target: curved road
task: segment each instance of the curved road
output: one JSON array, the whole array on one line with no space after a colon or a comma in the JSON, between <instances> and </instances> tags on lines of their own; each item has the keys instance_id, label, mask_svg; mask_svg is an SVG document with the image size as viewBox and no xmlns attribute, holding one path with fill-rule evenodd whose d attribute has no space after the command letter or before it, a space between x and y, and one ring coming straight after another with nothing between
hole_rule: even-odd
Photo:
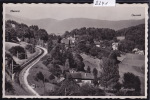
<instances>
[{"instance_id":1,"label":"curved road","mask_svg":"<svg viewBox=\"0 0 150 100\"><path fill-rule=\"evenodd\" d=\"M39 54L30 60L26 62L26 63L21 66L22 68L21 72L19 74L19 79L20 85L25 89L23 90L27 91L30 95L39 96L39 95L29 84L27 80L28 74L29 76L29 71L32 67L33 66L39 61L40 61L41 58L47 54L47 50L45 48L38 46L37 45L37 50L38 48L40 52L39 53Z\"/></svg>"}]
</instances>

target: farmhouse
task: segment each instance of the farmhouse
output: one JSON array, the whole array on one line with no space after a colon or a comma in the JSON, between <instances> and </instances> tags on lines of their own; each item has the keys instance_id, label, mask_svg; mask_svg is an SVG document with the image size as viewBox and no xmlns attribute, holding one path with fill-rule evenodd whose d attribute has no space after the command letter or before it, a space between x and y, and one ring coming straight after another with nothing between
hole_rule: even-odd
<instances>
[{"instance_id":1,"label":"farmhouse","mask_svg":"<svg viewBox=\"0 0 150 100\"><path fill-rule=\"evenodd\" d=\"M118 35L117 40L121 41L125 39L125 36L119 36Z\"/></svg>"},{"instance_id":2,"label":"farmhouse","mask_svg":"<svg viewBox=\"0 0 150 100\"><path fill-rule=\"evenodd\" d=\"M67 39L71 41L71 43L75 43L75 38L73 37L68 37Z\"/></svg>"},{"instance_id":3,"label":"farmhouse","mask_svg":"<svg viewBox=\"0 0 150 100\"><path fill-rule=\"evenodd\" d=\"M116 42L112 43L112 49L114 50L118 50L118 43L114 43Z\"/></svg>"},{"instance_id":4,"label":"farmhouse","mask_svg":"<svg viewBox=\"0 0 150 100\"><path fill-rule=\"evenodd\" d=\"M75 39L71 38L63 38L61 41L62 44L64 44L66 49L67 49L74 46Z\"/></svg>"},{"instance_id":5,"label":"farmhouse","mask_svg":"<svg viewBox=\"0 0 150 100\"><path fill-rule=\"evenodd\" d=\"M85 83L93 84L92 83L92 82L94 78L93 74L92 73L78 72L72 72L74 73L70 73L72 77L75 81L81 85Z\"/></svg>"},{"instance_id":6,"label":"farmhouse","mask_svg":"<svg viewBox=\"0 0 150 100\"><path fill-rule=\"evenodd\" d=\"M100 47L101 45L100 46L101 43L97 41L94 41L94 45L95 43L96 47Z\"/></svg>"},{"instance_id":7,"label":"farmhouse","mask_svg":"<svg viewBox=\"0 0 150 100\"><path fill-rule=\"evenodd\" d=\"M135 53L135 54L144 55L144 51L142 50L137 49L139 48L135 48L131 51Z\"/></svg>"}]
</instances>

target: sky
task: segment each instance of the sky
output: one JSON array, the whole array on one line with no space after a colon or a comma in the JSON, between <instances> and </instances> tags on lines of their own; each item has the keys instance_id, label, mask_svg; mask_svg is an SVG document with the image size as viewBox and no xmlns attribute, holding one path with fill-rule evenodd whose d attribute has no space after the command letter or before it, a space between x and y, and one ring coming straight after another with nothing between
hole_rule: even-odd
<instances>
[{"instance_id":1,"label":"sky","mask_svg":"<svg viewBox=\"0 0 150 100\"><path fill-rule=\"evenodd\" d=\"M36 19L51 18L55 19L60 20L71 18L88 18L92 19L109 20L125 20L136 19L134 20L140 19L144 19L145 17L145 8L142 6L129 6L125 5L122 6L118 5L115 7L93 7L93 5L92 4L82 5L72 5L60 4L62 5L56 4L55 5L49 4L38 4L40 5L32 4L23 4L25 5L19 4L6 4L4 5L5 9L4 13L9 14L15 16L31 19ZM12 12L12 10L15 11L20 11L18 12ZM141 15L139 16L132 16L134 15Z\"/></svg>"}]
</instances>

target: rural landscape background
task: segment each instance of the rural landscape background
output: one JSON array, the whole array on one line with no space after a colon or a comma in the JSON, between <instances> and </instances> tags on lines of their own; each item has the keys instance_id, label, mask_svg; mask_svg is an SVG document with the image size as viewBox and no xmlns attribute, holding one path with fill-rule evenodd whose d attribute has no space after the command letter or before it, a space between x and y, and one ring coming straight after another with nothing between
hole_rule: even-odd
<instances>
[{"instance_id":1,"label":"rural landscape background","mask_svg":"<svg viewBox=\"0 0 150 100\"><path fill-rule=\"evenodd\" d=\"M99 18L95 19L91 18L71 18L63 19L59 20L51 17L49 18L33 19L27 18L20 16L16 16L10 13L6 13L5 16L5 95L24 96L36 95L45 96L145 96L145 18L138 19L114 20L106 20Z\"/></svg>"}]
</instances>

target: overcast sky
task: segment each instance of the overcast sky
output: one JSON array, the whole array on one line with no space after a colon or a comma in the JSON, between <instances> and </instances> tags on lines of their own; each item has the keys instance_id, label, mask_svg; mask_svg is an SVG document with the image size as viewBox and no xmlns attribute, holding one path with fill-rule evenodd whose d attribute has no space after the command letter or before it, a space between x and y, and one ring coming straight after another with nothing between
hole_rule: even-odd
<instances>
[{"instance_id":1,"label":"overcast sky","mask_svg":"<svg viewBox=\"0 0 150 100\"><path fill-rule=\"evenodd\" d=\"M145 11L144 7L136 7L132 6L128 7L127 6L123 7L93 7L93 5L79 5L81 6L74 5L70 6L72 5L53 5L52 4L48 5L27 5L29 4L23 5L19 5L20 4L16 5L5 5L5 13L16 16L18 16L31 19L38 19L47 18L51 18L59 20L61 20L69 18L89 18L93 19L108 20L122 20L137 19L141 19L145 18ZM20 11L18 12L11 12L11 10ZM132 16L132 14L137 15L142 15L140 16Z\"/></svg>"}]
</instances>

